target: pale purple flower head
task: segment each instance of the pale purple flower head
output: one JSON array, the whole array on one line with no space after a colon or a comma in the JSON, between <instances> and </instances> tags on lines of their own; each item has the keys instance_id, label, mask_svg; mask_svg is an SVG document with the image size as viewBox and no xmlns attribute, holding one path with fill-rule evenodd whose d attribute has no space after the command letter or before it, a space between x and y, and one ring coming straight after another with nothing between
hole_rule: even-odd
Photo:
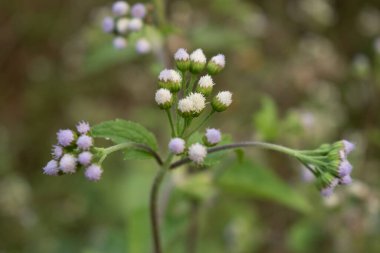
<instances>
[{"instance_id":1,"label":"pale purple flower head","mask_svg":"<svg viewBox=\"0 0 380 253\"><path fill-rule=\"evenodd\" d=\"M347 159L345 159L341 161L339 165L338 172L340 177L344 177L350 174L353 168L352 166Z\"/></svg>"},{"instance_id":2,"label":"pale purple flower head","mask_svg":"<svg viewBox=\"0 0 380 253\"><path fill-rule=\"evenodd\" d=\"M84 121L80 121L77 125L76 127L78 132L81 134L85 134L89 132L90 131L90 127L89 123Z\"/></svg>"},{"instance_id":3,"label":"pale purple flower head","mask_svg":"<svg viewBox=\"0 0 380 253\"><path fill-rule=\"evenodd\" d=\"M332 195L336 186L338 185L339 181L337 178L334 178L330 184L330 185L327 186L320 191L321 195L325 197L328 197Z\"/></svg>"},{"instance_id":4,"label":"pale purple flower head","mask_svg":"<svg viewBox=\"0 0 380 253\"><path fill-rule=\"evenodd\" d=\"M345 175L347 176L342 177L339 182L341 183L339 184L346 185L347 185L352 183L352 179L350 175Z\"/></svg>"},{"instance_id":5,"label":"pale purple flower head","mask_svg":"<svg viewBox=\"0 0 380 253\"><path fill-rule=\"evenodd\" d=\"M58 166L58 162L55 160L51 160L51 162L50 160L44 168L43 167L43 172L44 174L53 176L58 175L58 170L59 172Z\"/></svg>"},{"instance_id":6,"label":"pale purple flower head","mask_svg":"<svg viewBox=\"0 0 380 253\"><path fill-rule=\"evenodd\" d=\"M205 135L208 143L214 145L220 142L221 140L221 134L220 130L213 128L209 129L206 129L206 133Z\"/></svg>"},{"instance_id":7,"label":"pale purple flower head","mask_svg":"<svg viewBox=\"0 0 380 253\"><path fill-rule=\"evenodd\" d=\"M92 181L96 181L100 180L101 176L103 172L103 171L100 166L96 164L93 164L86 168L85 172L85 176L88 180Z\"/></svg>"},{"instance_id":8,"label":"pale purple flower head","mask_svg":"<svg viewBox=\"0 0 380 253\"><path fill-rule=\"evenodd\" d=\"M136 18L132 18L129 23L128 26L129 30L132 31L138 31L142 29L143 25L143 23L141 19Z\"/></svg>"},{"instance_id":9,"label":"pale purple flower head","mask_svg":"<svg viewBox=\"0 0 380 253\"><path fill-rule=\"evenodd\" d=\"M57 160L58 159L63 155L63 148L59 145L53 145L51 155L52 153L53 158Z\"/></svg>"},{"instance_id":10,"label":"pale purple flower head","mask_svg":"<svg viewBox=\"0 0 380 253\"><path fill-rule=\"evenodd\" d=\"M113 4L112 9L113 13L118 16L122 16L126 14L127 14L128 10L129 10L129 6L127 2L123 1L118 1Z\"/></svg>"},{"instance_id":11,"label":"pale purple flower head","mask_svg":"<svg viewBox=\"0 0 380 253\"><path fill-rule=\"evenodd\" d=\"M185 148L185 141L183 139L179 138L174 138L172 139L171 139L168 146L170 151L175 154L180 154L184 152Z\"/></svg>"},{"instance_id":12,"label":"pale purple flower head","mask_svg":"<svg viewBox=\"0 0 380 253\"><path fill-rule=\"evenodd\" d=\"M78 156L78 162L82 165L86 166L90 164L92 159L93 154L87 151L85 151L81 153Z\"/></svg>"},{"instance_id":13,"label":"pale purple flower head","mask_svg":"<svg viewBox=\"0 0 380 253\"><path fill-rule=\"evenodd\" d=\"M143 19L145 17L146 13L146 8L144 4L141 3L137 3L133 5L131 9L131 14L134 18L138 18Z\"/></svg>"},{"instance_id":14,"label":"pale purple flower head","mask_svg":"<svg viewBox=\"0 0 380 253\"><path fill-rule=\"evenodd\" d=\"M75 157L71 154L64 154L59 163L59 168L65 173L74 173L76 170L77 161Z\"/></svg>"},{"instance_id":15,"label":"pale purple flower head","mask_svg":"<svg viewBox=\"0 0 380 253\"><path fill-rule=\"evenodd\" d=\"M123 49L127 46L127 42L125 38L119 36L114 38L113 43L114 48L119 50Z\"/></svg>"},{"instance_id":16,"label":"pale purple flower head","mask_svg":"<svg viewBox=\"0 0 380 253\"><path fill-rule=\"evenodd\" d=\"M354 150L355 148L355 144L352 143L346 140L343 140L344 149L346 154L348 154Z\"/></svg>"},{"instance_id":17,"label":"pale purple flower head","mask_svg":"<svg viewBox=\"0 0 380 253\"><path fill-rule=\"evenodd\" d=\"M92 137L91 137L87 135L82 135L78 138L77 142L77 146L82 150L87 150L93 145L93 141Z\"/></svg>"},{"instance_id":18,"label":"pale purple flower head","mask_svg":"<svg viewBox=\"0 0 380 253\"><path fill-rule=\"evenodd\" d=\"M147 39L143 38L139 39L136 43L136 47L135 45L136 51L137 53L141 54L145 54L149 52L150 52L151 48L151 44L150 43Z\"/></svg>"},{"instance_id":19,"label":"pale purple flower head","mask_svg":"<svg viewBox=\"0 0 380 253\"><path fill-rule=\"evenodd\" d=\"M102 22L102 27L104 32L109 33L113 32L115 24L114 19L111 17L105 17Z\"/></svg>"},{"instance_id":20,"label":"pale purple flower head","mask_svg":"<svg viewBox=\"0 0 380 253\"><path fill-rule=\"evenodd\" d=\"M310 170L305 167L302 167L302 171L301 174L302 180L306 182L310 182L314 180L315 180L315 176Z\"/></svg>"},{"instance_id":21,"label":"pale purple flower head","mask_svg":"<svg viewBox=\"0 0 380 253\"><path fill-rule=\"evenodd\" d=\"M75 137L73 131L69 129L64 129L66 130L59 130L57 134L57 139L59 144L64 147L69 146L74 141Z\"/></svg>"}]
</instances>

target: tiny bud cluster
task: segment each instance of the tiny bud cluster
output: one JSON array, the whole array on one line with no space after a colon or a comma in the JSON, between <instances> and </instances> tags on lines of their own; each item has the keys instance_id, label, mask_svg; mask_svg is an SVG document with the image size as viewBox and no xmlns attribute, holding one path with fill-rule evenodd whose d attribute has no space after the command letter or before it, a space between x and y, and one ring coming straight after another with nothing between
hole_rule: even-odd
<instances>
[{"instance_id":1,"label":"tiny bud cluster","mask_svg":"<svg viewBox=\"0 0 380 253\"><path fill-rule=\"evenodd\" d=\"M144 19L147 13L147 10L144 4L140 3L137 3L131 6L125 1L116 1L112 6L112 15L104 18L102 24L103 32L111 34L114 36L113 41L113 45L115 49L120 50L125 49L128 45L128 38L130 34L135 33L143 29L144 25ZM146 38L142 37L137 40L135 47L137 54L146 54L150 52L152 48L151 43Z\"/></svg>"},{"instance_id":2,"label":"tiny bud cluster","mask_svg":"<svg viewBox=\"0 0 380 253\"><path fill-rule=\"evenodd\" d=\"M94 143L90 131L90 126L88 122L82 121L76 125L76 131L69 129L59 130L57 133L57 144L52 146L52 160L47 163L43 170L44 174L53 176L65 174L72 174L82 167L86 169L85 175L87 179L94 181L99 180L102 172L101 168L97 164L93 163L95 155L94 151L92 148Z\"/></svg>"}]
</instances>

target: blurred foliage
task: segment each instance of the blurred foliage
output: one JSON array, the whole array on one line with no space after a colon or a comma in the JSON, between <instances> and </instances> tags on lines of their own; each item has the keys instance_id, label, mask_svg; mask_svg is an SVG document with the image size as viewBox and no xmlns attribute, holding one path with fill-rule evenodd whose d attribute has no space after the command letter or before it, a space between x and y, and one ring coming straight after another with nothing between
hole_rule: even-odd
<instances>
[{"instance_id":1,"label":"blurred foliage","mask_svg":"<svg viewBox=\"0 0 380 253\"><path fill-rule=\"evenodd\" d=\"M250 150L218 154L225 160L208 169L180 168L168 177L163 188L162 203L164 213L163 238L167 252L185 252L194 246L198 252L227 252L231 253L272 252L380 252L379 169L380 133L380 3L376 0L331 1L327 0L251 1L211 0L168 0L167 13L171 26L165 39L151 24L142 33L156 43L156 49L167 39L167 49L170 55L180 46L193 50L201 46L209 57L220 52L226 54L227 64L225 71L215 79L218 88L234 91L234 105L223 115L217 114L209 124L231 135L226 141L252 139L266 140L298 148L312 148L322 143L344 138L354 141L358 145L353 158L355 182L352 186L341 189L330 199L322 199L312 184L302 182L297 162L272 152ZM163 66L164 59L155 50L151 55L139 56L130 49L120 52L112 49L111 38L101 32L99 24L112 2L106 1L22 1L0 1L0 69L0 252L12 253L77 252L81 253L120 252L149 252L151 245L148 209L149 188L156 168L152 160L124 161L121 153L106 161L103 180L95 184L87 181L80 175L49 177L42 175L41 169L48 160L50 147L59 128L68 128L84 118L94 124L118 118L139 122L155 134L161 150L166 149L169 131L164 114L155 107L154 100L157 73Z\"/></svg>"}]
</instances>

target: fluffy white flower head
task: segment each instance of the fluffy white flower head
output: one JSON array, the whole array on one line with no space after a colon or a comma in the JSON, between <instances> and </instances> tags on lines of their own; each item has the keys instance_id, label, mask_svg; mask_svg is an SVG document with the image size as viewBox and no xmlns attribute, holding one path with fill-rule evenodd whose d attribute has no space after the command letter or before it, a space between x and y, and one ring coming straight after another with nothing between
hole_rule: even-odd
<instances>
[{"instance_id":1,"label":"fluffy white flower head","mask_svg":"<svg viewBox=\"0 0 380 253\"><path fill-rule=\"evenodd\" d=\"M216 64L220 66L220 67L224 67L225 65L225 56L223 54L219 54L211 58L211 61Z\"/></svg>"},{"instance_id":2,"label":"fluffy white flower head","mask_svg":"<svg viewBox=\"0 0 380 253\"><path fill-rule=\"evenodd\" d=\"M188 97L192 103L192 111L199 113L200 112L205 108L206 104L206 100L204 96L200 93L190 93Z\"/></svg>"},{"instance_id":3,"label":"fluffy white flower head","mask_svg":"<svg viewBox=\"0 0 380 253\"><path fill-rule=\"evenodd\" d=\"M191 53L190 58L191 61L199 63L206 63L207 60L206 57L203 52L202 49L199 49L195 50L195 51Z\"/></svg>"},{"instance_id":4,"label":"fluffy white flower head","mask_svg":"<svg viewBox=\"0 0 380 253\"><path fill-rule=\"evenodd\" d=\"M205 75L200 78L199 83L198 83L200 87L205 88L209 88L214 86L215 85L210 75Z\"/></svg>"},{"instance_id":5,"label":"fluffy white flower head","mask_svg":"<svg viewBox=\"0 0 380 253\"><path fill-rule=\"evenodd\" d=\"M228 107L232 102L232 93L228 91L221 91L223 92L219 92L216 97L220 103Z\"/></svg>"},{"instance_id":6,"label":"fluffy white flower head","mask_svg":"<svg viewBox=\"0 0 380 253\"><path fill-rule=\"evenodd\" d=\"M116 26L118 32L123 34L127 32L129 24L129 19L125 18L122 18L118 20Z\"/></svg>"},{"instance_id":7,"label":"fluffy white flower head","mask_svg":"<svg viewBox=\"0 0 380 253\"><path fill-rule=\"evenodd\" d=\"M151 51L151 46L150 42L146 39L144 38L139 39L136 43L136 52L140 54L145 54Z\"/></svg>"},{"instance_id":8,"label":"fluffy white flower head","mask_svg":"<svg viewBox=\"0 0 380 253\"><path fill-rule=\"evenodd\" d=\"M213 128L209 129L206 129L206 133L205 135L208 143L213 144L213 145L219 143L221 140L221 134L220 130Z\"/></svg>"},{"instance_id":9,"label":"fluffy white flower head","mask_svg":"<svg viewBox=\"0 0 380 253\"><path fill-rule=\"evenodd\" d=\"M162 88L158 90L157 91L155 95L155 101L160 105L170 102L172 98L172 93L167 89Z\"/></svg>"},{"instance_id":10,"label":"fluffy white flower head","mask_svg":"<svg viewBox=\"0 0 380 253\"><path fill-rule=\"evenodd\" d=\"M189 159L198 164L202 164L204 160L207 155L207 151L206 147L198 143L194 143L196 144L192 144L189 148L188 155L189 155Z\"/></svg>"},{"instance_id":11,"label":"fluffy white flower head","mask_svg":"<svg viewBox=\"0 0 380 253\"><path fill-rule=\"evenodd\" d=\"M118 1L113 4L112 9L113 13L118 16L122 16L126 14L128 14L127 13L129 9L129 4L124 1Z\"/></svg>"},{"instance_id":12,"label":"fluffy white flower head","mask_svg":"<svg viewBox=\"0 0 380 253\"><path fill-rule=\"evenodd\" d=\"M180 74L176 71L171 69L164 69L164 70L160 72L159 77L158 77L160 81L164 81L165 82L170 81L177 82L181 82L182 79Z\"/></svg>"},{"instance_id":13,"label":"fluffy white flower head","mask_svg":"<svg viewBox=\"0 0 380 253\"><path fill-rule=\"evenodd\" d=\"M184 152L185 148L185 141L183 139L179 138L174 138L172 139L171 139L168 146L170 151L175 154L180 154Z\"/></svg>"},{"instance_id":14,"label":"fluffy white flower head","mask_svg":"<svg viewBox=\"0 0 380 253\"><path fill-rule=\"evenodd\" d=\"M143 23L141 19L137 18L132 18L134 19L131 19L128 26L129 30L133 31L137 31L141 30L141 29L143 25Z\"/></svg>"},{"instance_id":15,"label":"fluffy white flower head","mask_svg":"<svg viewBox=\"0 0 380 253\"><path fill-rule=\"evenodd\" d=\"M86 169L85 174L86 178L91 181L96 181L100 180L101 176L103 172L103 171L100 166L96 165L97 164L92 164Z\"/></svg>"},{"instance_id":16,"label":"fluffy white flower head","mask_svg":"<svg viewBox=\"0 0 380 253\"><path fill-rule=\"evenodd\" d=\"M65 173L74 173L76 170L76 159L73 155L69 154L64 154L59 163L59 168Z\"/></svg>"},{"instance_id":17,"label":"fluffy white flower head","mask_svg":"<svg viewBox=\"0 0 380 253\"><path fill-rule=\"evenodd\" d=\"M58 168L58 164L57 161L53 160L51 160L51 162L50 160L44 168L43 167L43 172L44 174L54 176L52 175L57 175L59 170Z\"/></svg>"},{"instance_id":18,"label":"fluffy white flower head","mask_svg":"<svg viewBox=\"0 0 380 253\"><path fill-rule=\"evenodd\" d=\"M146 8L144 4L140 3L137 3L133 5L131 9L131 14L133 17L143 19L145 17L146 13Z\"/></svg>"},{"instance_id":19,"label":"fluffy white flower head","mask_svg":"<svg viewBox=\"0 0 380 253\"><path fill-rule=\"evenodd\" d=\"M190 60L189 59L190 57L186 50L187 49L181 48L179 49L178 49L174 55L175 60L182 61Z\"/></svg>"},{"instance_id":20,"label":"fluffy white flower head","mask_svg":"<svg viewBox=\"0 0 380 253\"><path fill-rule=\"evenodd\" d=\"M192 100L191 100L187 97L188 98L184 98L180 100L179 99L178 106L178 110L183 113L189 113L193 111L193 104Z\"/></svg>"},{"instance_id":21,"label":"fluffy white flower head","mask_svg":"<svg viewBox=\"0 0 380 253\"><path fill-rule=\"evenodd\" d=\"M121 50L119 49L123 49L127 46L127 42L124 38L119 36L119 37L114 38L113 43L113 44L115 48Z\"/></svg>"}]
</instances>

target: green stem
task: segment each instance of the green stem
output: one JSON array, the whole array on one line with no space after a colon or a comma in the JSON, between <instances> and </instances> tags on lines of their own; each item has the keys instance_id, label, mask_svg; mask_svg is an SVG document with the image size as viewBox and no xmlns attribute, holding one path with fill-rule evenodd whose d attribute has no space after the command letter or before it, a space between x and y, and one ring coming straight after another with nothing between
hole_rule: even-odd
<instances>
[{"instance_id":1,"label":"green stem","mask_svg":"<svg viewBox=\"0 0 380 253\"><path fill-rule=\"evenodd\" d=\"M215 112L213 109L203 120L200 124L186 135L184 139L185 139L189 138L192 134L201 128L210 118Z\"/></svg>"},{"instance_id":2,"label":"green stem","mask_svg":"<svg viewBox=\"0 0 380 253\"><path fill-rule=\"evenodd\" d=\"M166 25L166 21L165 8L164 0L153 0L154 5L155 5L157 16L158 24L161 29Z\"/></svg>"},{"instance_id":3,"label":"green stem","mask_svg":"<svg viewBox=\"0 0 380 253\"><path fill-rule=\"evenodd\" d=\"M154 253L162 253L162 249L160 237L159 221L158 202L158 194L164 178L170 166L173 156L174 155L170 154L165 161L156 175L151 189L150 200L150 215L152 230L153 241L154 247Z\"/></svg>"},{"instance_id":4,"label":"green stem","mask_svg":"<svg viewBox=\"0 0 380 253\"><path fill-rule=\"evenodd\" d=\"M172 134L171 132L172 137L173 137L177 136L173 121L172 116L170 109L166 109L166 112L170 123Z\"/></svg>"}]
</instances>

